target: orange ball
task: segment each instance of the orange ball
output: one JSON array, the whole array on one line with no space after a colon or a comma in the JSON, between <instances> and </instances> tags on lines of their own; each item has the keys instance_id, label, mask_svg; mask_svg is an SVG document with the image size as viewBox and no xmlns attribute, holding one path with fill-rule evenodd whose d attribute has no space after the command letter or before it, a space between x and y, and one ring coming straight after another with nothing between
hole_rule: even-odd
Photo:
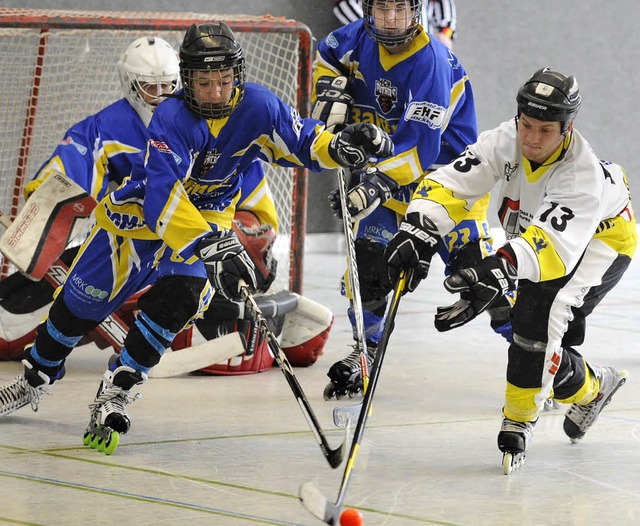
<instances>
[{"instance_id":1,"label":"orange ball","mask_svg":"<svg viewBox=\"0 0 640 526\"><path fill-rule=\"evenodd\" d=\"M364 517L360 511L352 508L348 508L342 513L340 517L340 526L362 526L364 523Z\"/></svg>"}]
</instances>

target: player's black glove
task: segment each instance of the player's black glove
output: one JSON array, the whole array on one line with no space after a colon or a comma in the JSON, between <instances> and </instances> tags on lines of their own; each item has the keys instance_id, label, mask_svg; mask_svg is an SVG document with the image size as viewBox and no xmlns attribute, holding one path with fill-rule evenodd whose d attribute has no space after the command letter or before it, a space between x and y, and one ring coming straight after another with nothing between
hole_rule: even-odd
<instances>
[{"instance_id":1,"label":"player's black glove","mask_svg":"<svg viewBox=\"0 0 640 526\"><path fill-rule=\"evenodd\" d=\"M208 276L214 287L218 291L225 297L231 300L237 300L240 296L240 279L244 280L249 287L254 290L257 288L257 283L254 264L243 246L234 232L224 234L217 232L212 235L204 238L197 244L195 252L205 265Z\"/></svg>"},{"instance_id":2,"label":"player's black glove","mask_svg":"<svg viewBox=\"0 0 640 526\"><path fill-rule=\"evenodd\" d=\"M445 279L444 286L450 293L460 293L460 300L454 304L447 307L438 307L435 322L436 329L442 332L464 325L493 305L508 292L516 289L516 269L508 259L498 256L490 256L471 267L462 269Z\"/></svg>"},{"instance_id":3,"label":"player's black glove","mask_svg":"<svg viewBox=\"0 0 640 526\"><path fill-rule=\"evenodd\" d=\"M398 231L386 247L384 255L388 268L388 275L390 283L396 283L402 270L408 271L409 278L405 290L410 293L415 290L421 280L427 277L431 260L437 250L437 246L441 239L433 222L425 216L417 212L412 212L407 214L405 218L400 225Z\"/></svg>"},{"instance_id":4,"label":"player's black glove","mask_svg":"<svg viewBox=\"0 0 640 526\"><path fill-rule=\"evenodd\" d=\"M354 220L360 220L366 217L378 206L389 200L392 196L393 192L399 188L398 183L393 179L375 169L373 169L363 174L361 182L348 192L347 199L347 206L349 213ZM333 190L329 196L329 202L334 214L339 218L343 217L339 190Z\"/></svg>"},{"instance_id":5,"label":"player's black glove","mask_svg":"<svg viewBox=\"0 0 640 526\"><path fill-rule=\"evenodd\" d=\"M319 78L316 84L316 100L312 112L312 118L322 121L326 124L326 129L332 133L335 133L343 129L346 125L350 115L351 108L353 104L353 98L348 91L348 78L344 76L331 77L327 75Z\"/></svg>"},{"instance_id":6,"label":"player's black glove","mask_svg":"<svg viewBox=\"0 0 640 526\"><path fill-rule=\"evenodd\" d=\"M362 168L366 165L371 156L382 157L387 157L393 154L393 144L388 134L384 131L372 124L367 122L361 122L359 123L351 124L335 135L329 144L328 151L332 159L340 165L346 167Z\"/></svg>"}]
</instances>

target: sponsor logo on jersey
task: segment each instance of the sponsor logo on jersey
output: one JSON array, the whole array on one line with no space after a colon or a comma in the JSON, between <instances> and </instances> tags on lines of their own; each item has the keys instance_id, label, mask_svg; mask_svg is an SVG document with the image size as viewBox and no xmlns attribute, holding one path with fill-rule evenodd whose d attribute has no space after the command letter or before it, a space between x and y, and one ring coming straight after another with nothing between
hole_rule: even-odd
<instances>
[{"instance_id":1,"label":"sponsor logo on jersey","mask_svg":"<svg viewBox=\"0 0 640 526\"><path fill-rule=\"evenodd\" d=\"M331 48L335 48L334 49L338 47L338 41L332 31L326 38L325 41L327 45Z\"/></svg>"},{"instance_id":2,"label":"sponsor logo on jersey","mask_svg":"<svg viewBox=\"0 0 640 526\"><path fill-rule=\"evenodd\" d=\"M120 230L135 230L143 227L145 223L141 217L134 215L117 212L114 212L106 207L105 208L107 218L112 222L112 224Z\"/></svg>"},{"instance_id":3,"label":"sponsor logo on jersey","mask_svg":"<svg viewBox=\"0 0 640 526\"><path fill-rule=\"evenodd\" d=\"M171 150L167 144L163 141L157 141L153 139L149 139L149 146L158 150L158 152L165 154L169 154L173 157L176 164L179 165L182 161L180 157Z\"/></svg>"},{"instance_id":4,"label":"sponsor logo on jersey","mask_svg":"<svg viewBox=\"0 0 640 526\"><path fill-rule=\"evenodd\" d=\"M375 93L379 107L385 114L391 111L398 99L397 95L398 91L397 87L393 86L389 80L385 79L378 79L375 83Z\"/></svg>"},{"instance_id":5,"label":"sponsor logo on jersey","mask_svg":"<svg viewBox=\"0 0 640 526\"><path fill-rule=\"evenodd\" d=\"M427 101L421 102L413 102L409 104L404 116L405 121L409 121L411 120L429 125L428 127L435 130L441 128L444 122L446 112L446 108Z\"/></svg>"},{"instance_id":6,"label":"sponsor logo on jersey","mask_svg":"<svg viewBox=\"0 0 640 526\"><path fill-rule=\"evenodd\" d=\"M69 145L71 145L75 147L78 152L82 155L86 154L88 150L86 147L75 142L72 137L68 136L59 143L59 144L64 146Z\"/></svg>"},{"instance_id":7,"label":"sponsor logo on jersey","mask_svg":"<svg viewBox=\"0 0 640 526\"><path fill-rule=\"evenodd\" d=\"M81 290L87 295L91 297L99 300L103 300L107 297L109 293L93 286L87 283L83 280L76 274L74 274L71 279L74 286Z\"/></svg>"}]
</instances>

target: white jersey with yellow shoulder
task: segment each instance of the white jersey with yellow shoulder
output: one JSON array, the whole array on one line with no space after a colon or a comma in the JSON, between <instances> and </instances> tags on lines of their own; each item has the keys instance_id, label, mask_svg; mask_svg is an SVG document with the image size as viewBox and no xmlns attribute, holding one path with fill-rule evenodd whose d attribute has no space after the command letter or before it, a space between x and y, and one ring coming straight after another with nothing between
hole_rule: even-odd
<instances>
[{"instance_id":1,"label":"white jersey with yellow shoulder","mask_svg":"<svg viewBox=\"0 0 640 526\"><path fill-rule=\"evenodd\" d=\"M452 163L435 171L420 183L408 211L419 211L434 220L440 233L445 234L464 218L475 201L500 182L501 186L498 201L498 213L510 246L517 256L517 277L537 282L560 278L570 273L578 263L589 242L596 237L620 253L632 256L637 244L637 235L625 170L616 164L598 160L590 146L580 133L574 130L543 166L533 166L522 154L518 141L516 123L515 118L481 134L477 142L467 148L464 155Z\"/></svg>"}]
</instances>

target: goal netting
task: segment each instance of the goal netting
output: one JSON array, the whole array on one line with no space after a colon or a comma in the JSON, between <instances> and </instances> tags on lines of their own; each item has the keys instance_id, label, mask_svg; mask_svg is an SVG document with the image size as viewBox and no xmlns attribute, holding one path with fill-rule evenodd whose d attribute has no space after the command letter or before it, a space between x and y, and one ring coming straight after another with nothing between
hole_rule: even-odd
<instances>
[{"instance_id":1,"label":"goal netting","mask_svg":"<svg viewBox=\"0 0 640 526\"><path fill-rule=\"evenodd\" d=\"M309 114L311 62L311 34L306 26L295 21L269 16L255 16L182 13L108 12L0 8L0 75L3 85L0 115L0 210L13 218L23 205L22 189L48 157L71 125L122 97L116 64L122 52L135 38L151 34L162 37L177 49L187 28L192 24L210 20L223 20L233 30L245 53L247 80L265 85L304 116ZM302 264L306 211L306 174L304 170L267 166L267 176L276 204L280 225L275 251L278 261L278 277L274 288L302 292Z\"/></svg>"}]
</instances>

